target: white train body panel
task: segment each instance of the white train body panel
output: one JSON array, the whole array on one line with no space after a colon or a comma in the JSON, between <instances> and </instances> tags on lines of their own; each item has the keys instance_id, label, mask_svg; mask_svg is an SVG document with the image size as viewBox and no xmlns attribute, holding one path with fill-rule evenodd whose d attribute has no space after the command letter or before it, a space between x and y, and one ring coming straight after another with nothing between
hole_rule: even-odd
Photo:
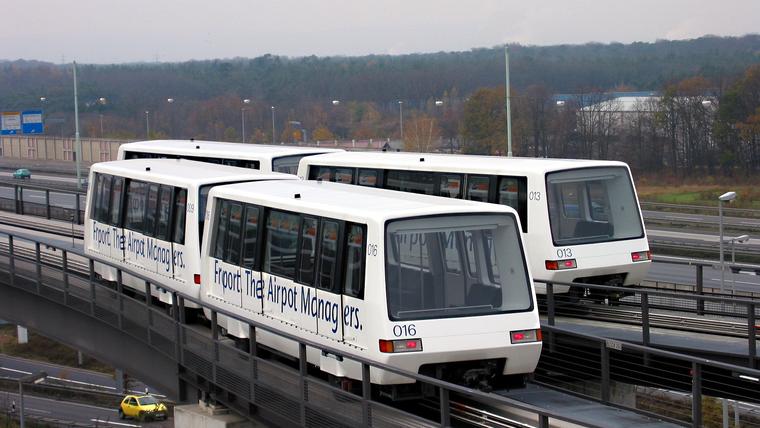
<instances>
[{"instance_id":1,"label":"white train body panel","mask_svg":"<svg viewBox=\"0 0 760 428\"><path fill-rule=\"evenodd\" d=\"M336 376L361 380L361 365L349 357L359 356L417 373L423 366L459 362L477 362L485 359L506 360L501 374L524 374L534 371L541 351L540 337L530 343L512 344L510 333L516 331L538 331L540 327L533 285L528 271L515 212L509 207L407 194L326 183L277 182L265 187L259 182L216 187L210 193L205 223L215 225L204 232L201 295L203 303L229 311L240 317L339 350L347 359L308 347L307 361ZM428 251L440 245L460 256L441 259L461 272L487 270L487 263L497 263L498 274L489 274L499 291L495 305L513 301L516 309L484 304L463 305L475 288L486 286L474 283L457 288L457 278L443 279L442 266L430 261L430 269L411 270L402 260L424 262L398 244L392 250L386 241L391 226L399 228L394 237L401 243L400 234L409 233L422 241L423 235L404 228L435 227L426 235L440 240L419 245L419 251ZM433 303L434 296L429 294L427 303L446 316L428 315L428 309L401 308L402 298L391 301L392 289L402 293L415 285L402 279L402 271L422 273L431 291L443 281L451 281L445 290L469 291L468 296L452 297L459 305L452 316L446 304ZM257 328L256 342L297 358L298 343ZM381 352L380 341L420 340L421 351L398 353ZM216 321L230 335L242 338L249 337L249 325L219 314ZM414 380L382 370L371 369L371 382L385 385L410 383ZM334 272L332 260L342 260L336 269L343 269L341 289L323 289L323 272ZM246 265L246 248L258 248L251 270ZM249 227L238 228L235 212L242 212ZM494 233L488 242L474 238L476 233ZM450 222L463 222L461 228L446 232ZM247 212L261 212L255 222L248 219ZM238 265L223 261L242 254ZM398 274L386 273L387 266L395 266ZM331 234L332 223L338 223L338 234ZM332 248L344 248L336 254L324 253ZM396 321L391 313L411 318ZM474 237L469 241L459 239L469 233ZM491 227L500 232L477 232ZM396 277L389 286L387 274ZM467 256L459 251L470 248Z\"/></svg>"},{"instance_id":2,"label":"white train body panel","mask_svg":"<svg viewBox=\"0 0 760 428\"><path fill-rule=\"evenodd\" d=\"M302 179L316 179L441 196L485 201L512 206L520 216L532 274L542 281L581 282L627 285L638 284L645 276L651 263L647 238L636 193L628 166L623 162L605 161L518 158L418 153L374 153L344 152L302 158L298 174ZM554 292L566 292L570 287L555 285ZM537 283L537 293L545 293L544 283Z\"/></svg>"},{"instance_id":3,"label":"white train body panel","mask_svg":"<svg viewBox=\"0 0 760 428\"><path fill-rule=\"evenodd\" d=\"M120 266L140 272L151 279L153 296L166 303L171 303L171 290L179 291L195 298L199 298L199 287L194 276L200 274L200 238L198 210L205 202L205 195L200 195L201 190L232 182L262 180L297 179L291 175L261 172L238 168L213 165L185 160L167 159L134 159L136 160L106 162L93 165L90 178L91 186L88 196L85 226L85 252L105 257ZM149 234L127 227L128 209L148 211L145 204L155 208L153 221L156 225ZM96 272L105 279L111 281L117 281L116 269L96 262ZM127 187L130 182L145 183L146 193L142 199L135 197L133 203L127 199L134 193ZM142 291L146 290L144 281L125 273L122 279L123 285ZM99 192L100 177L115 182L120 179L124 190L119 194L111 187ZM181 230L181 239L175 239L173 226L180 221L185 225ZM109 218L99 218L94 211L104 205ZM118 206L118 213L111 217L114 206ZM179 205L184 211L181 216L177 211ZM158 235L164 235L171 239L159 239ZM107 194L106 201L99 198ZM165 190L167 196L160 200ZM151 193L152 188L158 189Z\"/></svg>"},{"instance_id":4,"label":"white train body panel","mask_svg":"<svg viewBox=\"0 0 760 428\"><path fill-rule=\"evenodd\" d=\"M263 172L278 172L292 174L297 172L299 162L302 157L344 151L340 149L332 149L328 148L236 143L225 142L186 140L154 140L128 143L122 144L119 148L117 160L144 158L181 158L198 161L259 170Z\"/></svg>"}]
</instances>

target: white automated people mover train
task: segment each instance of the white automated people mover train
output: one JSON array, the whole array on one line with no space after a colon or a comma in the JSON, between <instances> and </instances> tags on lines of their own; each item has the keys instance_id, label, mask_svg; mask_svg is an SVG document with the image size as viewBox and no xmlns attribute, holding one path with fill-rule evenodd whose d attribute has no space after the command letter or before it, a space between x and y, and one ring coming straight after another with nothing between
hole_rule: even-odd
<instances>
[{"instance_id":1,"label":"white automated people mover train","mask_svg":"<svg viewBox=\"0 0 760 428\"><path fill-rule=\"evenodd\" d=\"M350 359L353 354L415 372L481 387L495 380L522 383L524 376L534 370L541 352L541 332L532 280L527 266L516 212L511 207L416 195L323 182L282 180L270 182L251 182L214 187L209 194L207 224L203 239L201 299L206 303L288 333L339 349L347 358L308 348L307 361L345 383L361 379L361 365ZM383 370L371 369L371 381L395 398L413 392L414 380ZM257 343L297 358L299 348L291 341L256 328ZM247 338L248 325L220 315L217 321L231 337Z\"/></svg>"},{"instance_id":2,"label":"white automated people mover train","mask_svg":"<svg viewBox=\"0 0 760 428\"><path fill-rule=\"evenodd\" d=\"M118 160L146 158L180 158L224 165L255 169L265 172L278 172L296 174L300 159L307 156L343 151L339 149L312 147L285 146L189 140L153 140L121 144L118 153Z\"/></svg>"},{"instance_id":3,"label":"white automated people mover train","mask_svg":"<svg viewBox=\"0 0 760 428\"><path fill-rule=\"evenodd\" d=\"M540 280L611 285L636 285L646 276L651 260L648 243L636 193L628 166L623 162L607 161L520 158L437 154L341 152L302 158L298 174L301 178L336 182L451 198L475 200L510 206L519 214L533 275ZM570 287L554 286L555 292L568 292ZM545 284L537 283L537 292L545 293ZM620 298L619 294L596 296L596 298ZM583 293L585 289L573 288L573 293Z\"/></svg>"},{"instance_id":4,"label":"white automated people mover train","mask_svg":"<svg viewBox=\"0 0 760 428\"><path fill-rule=\"evenodd\" d=\"M165 285L162 291L153 286L152 294L165 303L171 303L171 295L164 290L175 290L199 298L201 264L199 248L204 226L204 214L208 193L214 186L247 181L298 180L294 175L259 171L197 162L181 159L135 159L131 160L96 163L91 168L85 227L85 251L89 254L103 256L121 266L140 270L157 284ZM98 274L108 281L116 281L116 270L98 262L95 267ZM144 292L144 282L126 274L122 279L125 285Z\"/></svg>"}]
</instances>

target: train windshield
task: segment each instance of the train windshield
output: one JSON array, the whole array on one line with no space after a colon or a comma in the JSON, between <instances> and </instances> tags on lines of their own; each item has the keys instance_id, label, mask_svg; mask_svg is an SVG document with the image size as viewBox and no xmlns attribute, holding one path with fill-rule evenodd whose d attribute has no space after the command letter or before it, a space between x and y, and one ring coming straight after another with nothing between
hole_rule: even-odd
<instances>
[{"instance_id":1,"label":"train windshield","mask_svg":"<svg viewBox=\"0 0 760 428\"><path fill-rule=\"evenodd\" d=\"M290 156L285 156L274 158L272 161L272 171L277 172L286 173L295 175L297 173L300 160L307 155L292 155Z\"/></svg>"},{"instance_id":2,"label":"train windshield","mask_svg":"<svg viewBox=\"0 0 760 428\"><path fill-rule=\"evenodd\" d=\"M533 310L531 290L515 217L508 214L484 214L480 215L449 215L392 221L387 227L386 234L386 280L389 315L392 320L407 320L485 315L508 312Z\"/></svg>"},{"instance_id":3,"label":"train windshield","mask_svg":"<svg viewBox=\"0 0 760 428\"><path fill-rule=\"evenodd\" d=\"M626 167L598 167L563 171L547 174L547 197L552 236L556 246L586 244L640 238L644 237L639 210L631 180Z\"/></svg>"}]
</instances>

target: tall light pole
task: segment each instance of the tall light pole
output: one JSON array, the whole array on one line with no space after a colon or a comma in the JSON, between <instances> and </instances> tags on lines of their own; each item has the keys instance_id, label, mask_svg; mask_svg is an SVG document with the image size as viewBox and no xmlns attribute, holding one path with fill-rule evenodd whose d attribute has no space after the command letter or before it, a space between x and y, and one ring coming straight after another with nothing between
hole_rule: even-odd
<instances>
[{"instance_id":1,"label":"tall light pole","mask_svg":"<svg viewBox=\"0 0 760 428\"><path fill-rule=\"evenodd\" d=\"M175 100L174 98L167 98L167 102L169 105L169 110L170 108L169 115L170 115L169 122L170 120L169 138L174 138L173 131L173 111L171 107Z\"/></svg>"},{"instance_id":2,"label":"tall light pole","mask_svg":"<svg viewBox=\"0 0 760 428\"><path fill-rule=\"evenodd\" d=\"M241 124L242 136L241 140L242 143L246 143L245 118L245 113L246 107L244 106L250 104L251 100L249 99L243 99L242 101L244 105L241 109Z\"/></svg>"},{"instance_id":3,"label":"tall light pole","mask_svg":"<svg viewBox=\"0 0 760 428\"><path fill-rule=\"evenodd\" d=\"M42 371L40 372L26 375L18 379L19 387L19 404L20 426L21 428L25 428L24 407L24 397L23 386L26 382L27 384L31 383L36 384L40 383L48 376L46 372Z\"/></svg>"},{"instance_id":4,"label":"tall light pole","mask_svg":"<svg viewBox=\"0 0 760 428\"><path fill-rule=\"evenodd\" d=\"M150 137L149 118L149 110L145 110L146 128L146 140L151 138Z\"/></svg>"},{"instance_id":5,"label":"tall light pole","mask_svg":"<svg viewBox=\"0 0 760 428\"><path fill-rule=\"evenodd\" d=\"M511 123L510 87L509 68L509 60L507 48L506 44L504 49L505 57L505 68L506 90L506 101L505 108L506 106L507 144L507 156L512 158L512 146Z\"/></svg>"},{"instance_id":6,"label":"tall light pole","mask_svg":"<svg viewBox=\"0 0 760 428\"><path fill-rule=\"evenodd\" d=\"M403 144L404 137L403 134L403 101L399 100L398 103L399 107L400 121L400 139Z\"/></svg>"},{"instance_id":7,"label":"tall light pole","mask_svg":"<svg viewBox=\"0 0 760 428\"><path fill-rule=\"evenodd\" d=\"M723 202L729 202L733 200L737 197L736 193L732 191L725 193L718 198L719 214L719 242L720 262L721 272L720 291L722 295L724 292L724 287L725 267L724 263L723 234Z\"/></svg>"},{"instance_id":8,"label":"tall light pole","mask_svg":"<svg viewBox=\"0 0 760 428\"><path fill-rule=\"evenodd\" d=\"M81 144L79 127L78 108L77 76L76 71L76 63L74 60L73 65L74 94L75 129L75 159L77 178L77 189L82 190L81 169Z\"/></svg>"},{"instance_id":9,"label":"tall light pole","mask_svg":"<svg viewBox=\"0 0 760 428\"><path fill-rule=\"evenodd\" d=\"M101 97L96 101L99 105L99 109L100 129L100 137L102 140L104 132L103 125L103 120L102 107L107 104L107 100L105 97Z\"/></svg>"},{"instance_id":10,"label":"tall light pole","mask_svg":"<svg viewBox=\"0 0 760 428\"><path fill-rule=\"evenodd\" d=\"M276 132L275 127L275 107L273 106L271 106L272 118L272 143L274 146L275 142L275 136Z\"/></svg>"}]
</instances>

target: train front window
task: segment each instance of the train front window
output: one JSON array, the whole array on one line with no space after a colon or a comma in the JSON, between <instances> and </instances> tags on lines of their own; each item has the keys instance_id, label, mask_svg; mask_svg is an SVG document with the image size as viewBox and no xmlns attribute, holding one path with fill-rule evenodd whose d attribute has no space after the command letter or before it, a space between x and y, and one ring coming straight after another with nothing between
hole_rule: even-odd
<instances>
[{"instance_id":1,"label":"train front window","mask_svg":"<svg viewBox=\"0 0 760 428\"><path fill-rule=\"evenodd\" d=\"M285 156L274 158L272 161L272 171L290 174L296 174L299 166L299 162L305 155L293 155L289 156Z\"/></svg>"},{"instance_id":2,"label":"train front window","mask_svg":"<svg viewBox=\"0 0 760 428\"><path fill-rule=\"evenodd\" d=\"M386 228L386 281L389 315L392 320L407 320L487 315L500 313L533 310L531 291L515 216L507 214L484 214L480 215L446 215L393 221Z\"/></svg>"},{"instance_id":3,"label":"train front window","mask_svg":"<svg viewBox=\"0 0 760 428\"><path fill-rule=\"evenodd\" d=\"M639 238L643 237L643 229L633 187L627 169L620 167L600 167L564 171L547 174L547 198L552 235L555 245L576 245Z\"/></svg>"}]
</instances>

